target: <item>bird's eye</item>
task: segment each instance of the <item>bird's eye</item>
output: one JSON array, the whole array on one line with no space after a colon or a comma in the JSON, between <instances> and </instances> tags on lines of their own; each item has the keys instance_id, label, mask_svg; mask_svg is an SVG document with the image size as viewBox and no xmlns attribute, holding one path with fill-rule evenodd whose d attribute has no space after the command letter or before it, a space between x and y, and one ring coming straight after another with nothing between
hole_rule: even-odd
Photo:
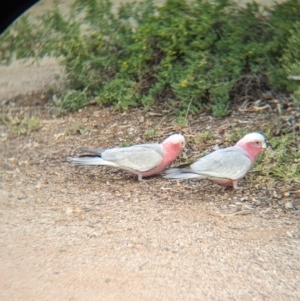
<instances>
[{"instance_id":1,"label":"bird's eye","mask_svg":"<svg viewBox=\"0 0 300 301\"><path fill-rule=\"evenodd\" d=\"M254 143L257 147L258 145L259 147L260 143L259 141L255 141Z\"/></svg>"}]
</instances>

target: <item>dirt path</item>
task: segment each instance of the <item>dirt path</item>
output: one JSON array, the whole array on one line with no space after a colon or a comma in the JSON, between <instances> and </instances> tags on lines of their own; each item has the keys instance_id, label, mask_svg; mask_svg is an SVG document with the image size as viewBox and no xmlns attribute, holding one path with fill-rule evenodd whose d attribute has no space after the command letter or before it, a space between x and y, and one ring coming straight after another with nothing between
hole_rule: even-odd
<instances>
[{"instance_id":1,"label":"dirt path","mask_svg":"<svg viewBox=\"0 0 300 301\"><path fill-rule=\"evenodd\" d=\"M89 300L300 300L300 231L299 227L300 211L300 201L299 194L286 195L269 187L252 185L246 178L241 184L246 188L242 193L209 184L165 181L159 175L142 184L126 173L107 168L89 168L75 169L64 159L70 155L74 155L80 146L100 146L107 147L120 144L122 138L133 143L145 142L145 133L154 125L161 121L161 117L135 109L125 114L90 106L77 113L58 118L53 116L42 95L36 92L55 80L54 74L59 71L58 64L47 58L40 66L24 67L15 65L0 70L0 101L6 102L1 108L1 114L20 119L26 116L36 116L41 119L43 127L39 130L26 135L11 136L11 124L0 125L0 230L0 300ZM213 119L200 115L189 127L182 129L187 136L210 127L221 137L217 129L230 121ZM162 129L155 141L159 140L173 132L168 127L172 122L166 118L161 124ZM286 209L286 204L293 201L296 210ZM254 113L248 120L258 119L263 117ZM84 134L80 135L80 129L88 129Z\"/></svg>"}]
</instances>

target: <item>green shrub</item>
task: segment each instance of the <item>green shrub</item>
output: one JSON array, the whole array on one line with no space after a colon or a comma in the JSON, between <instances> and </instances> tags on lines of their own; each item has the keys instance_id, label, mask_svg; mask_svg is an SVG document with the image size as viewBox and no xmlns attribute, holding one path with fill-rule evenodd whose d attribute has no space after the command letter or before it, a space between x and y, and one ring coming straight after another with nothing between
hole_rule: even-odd
<instances>
[{"instance_id":1,"label":"green shrub","mask_svg":"<svg viewBox=\"0 0 300 301\"><path fill-rule=\"evenodd\" d=\"M81 108L82 107L88 104L88 100L85 91L81 92L76 90L65 90L58 99L55 94L52 99L52 100L59 113L70 111L70 112L74 112Z\"/></svg>"},{"instance_id":2,"label":"green shrub","mask_svg":"<svg viewBox=\"0 0 300 301\"><path fill-rule=\"evenodd\" d=\"M300 21L295 23L295 27L290 31L290 36L282 57L282 63L287 75L290 80L287 84L287 88L290 92L294 92L293 97L296 103L300 104L300 47ZM294 75L298 77L298 80L296 81L293 80Z\"/></svg>"},{"instance_id":3,"label":"green shrub","mask_svg":"<svg viewBox=\"0 0 300 301\"><path fill-rule=\"evenodd\" d=\"M0 38L0 60L7 63L14 55L19 58L34 56L52 55L58 57L64 67L68 92L58 105L65 110L73 111L87 104L90 99L97 98L99 105L112 105L120 109L143 105L146 109L155 102L171 108L182 119L189 113L204 108L210 109L215 116L225 116L228 111L234 85L241 76L250 73L266 77L266 87L295 93L294 98L298 101L300 92L298 84L286 78L290 73L299 70L299 30L300 0L291 0L268 9L255 3L249 3L244 7L237 7L236 3L229 0L217 0L213 2L201 0L190 1L176 0L168 0L160 7L155 7L151 0L139 3L127 3L114 8L109 0L76 0L68 17L63 17L57 7L32 24L25 15L18 21Z\"/></svg>"}]
</instances>

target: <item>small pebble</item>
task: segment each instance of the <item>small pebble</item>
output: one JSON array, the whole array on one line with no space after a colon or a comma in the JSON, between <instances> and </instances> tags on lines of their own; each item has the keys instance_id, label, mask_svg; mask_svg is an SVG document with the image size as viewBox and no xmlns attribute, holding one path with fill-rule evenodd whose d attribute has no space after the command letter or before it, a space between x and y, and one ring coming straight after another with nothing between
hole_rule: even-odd
<instances>
[{"instance_id":1,"label":"small pebble","mask_svg":"<svg viewBox=\"0 0 300 301\"><path fill-rule=\"evenodd\" d=\"M13 164L16 164L18 160L16 159L18 158L13 157L12 158L8 158L8 161Z\"/></svg>"},{"instance_id":2,"label":"small pebble","mask_svg":"<svg viewBox=\"0 0 300 301\"><path fill-rule=\"evenodd\" d=\"M293 202L288 202L285 204L285 208L288 209L294 209L294 205Z\"/></svg>"},{"instance_id":3,"label":"small pebble","mask_svg":"<svg viewBox=\"0 0 300 301\"><path fill-rule=\"evenodd\" d=\"M287 231L286 233L288 237L293 238L294 238L294 234L293 231Z\"/></svg>"},{"instance_id":4,"label":"small pebble","mask_svg":"<svg viewBox=\"0 0 300 301\"><path fill-rule=\"evenodd\" d=\"M221 210L227 210L228 208L228 206L226 205L222 205L221 208Z\"/></svg>"},{"instance_id":5,"label":"small pebble","mask_svg":"<svg viewBox=\"0 0 300 301\"><path fill-rule=\"evenodd\" d=\"M65 210L65 214L67 215L71 215L73 212L73 211L71 207L67 207Z\"/></svg>"},{"instance_id":6,"label":"small pebble","mask_svg":"<svg viewBox=\"0 0 300 301\"><path fill-rule=\"evenodd\" d=\"M273 192L273 196L276 198L280 199L283 197L281 195L277 193L278 192L274 190Z\"/></svg>"},{"instance_id":7,"label":"small pebble","mask_svg":"<svg viewBox=\"0 0 300 301\"><path fill-rule=\"evenodd\" d=\"M259 205L262 203L261 200L253 198L252 199L252 200L255 204L256 205L258 206Z\"/></svg>"}]
</instances>

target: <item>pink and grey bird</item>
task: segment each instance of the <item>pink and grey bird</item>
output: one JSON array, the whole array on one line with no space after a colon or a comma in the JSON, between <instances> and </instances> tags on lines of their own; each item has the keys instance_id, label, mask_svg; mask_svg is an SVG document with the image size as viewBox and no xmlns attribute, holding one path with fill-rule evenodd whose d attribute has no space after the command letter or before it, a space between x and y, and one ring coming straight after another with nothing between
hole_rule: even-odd
<instances>
[{"instance_id":1,"label":"pink and grey bird","mask_svg":"<svg viewBox=\"0 0 300 301\"><path fill-rule=\"evenodd\" d=\"M208 179L221 185L232 186L236 189L239 189L237 182L245 176L252 166L257 156L261 153L262 149L267 147L265 137L262 133L254 132L246 135L233 146L222 149L219 149L205 156L200 158L192 164L180 166L176 168L168 169L164 177L168 179Z\"/></svg>"},{"instance_id":2,"label":"pink and grey bird","mask_svg":"<svg viewBox=\"0 0 300 301\"><path fill-rule=\"evenodd\" d=\"M95 165L100 165L114 167L125 170L138 176L138 180L142 180L143 177L147 177L161 172L174 161L185 146L185 138L180 134L173 134L160 144L157 143L136 145L128 147L105 149L82 148L81 151L90 154L89 156L83 156L75 158L67 158L67 160L73 162L76 166Z\"/></svg>"}]
</instances>

